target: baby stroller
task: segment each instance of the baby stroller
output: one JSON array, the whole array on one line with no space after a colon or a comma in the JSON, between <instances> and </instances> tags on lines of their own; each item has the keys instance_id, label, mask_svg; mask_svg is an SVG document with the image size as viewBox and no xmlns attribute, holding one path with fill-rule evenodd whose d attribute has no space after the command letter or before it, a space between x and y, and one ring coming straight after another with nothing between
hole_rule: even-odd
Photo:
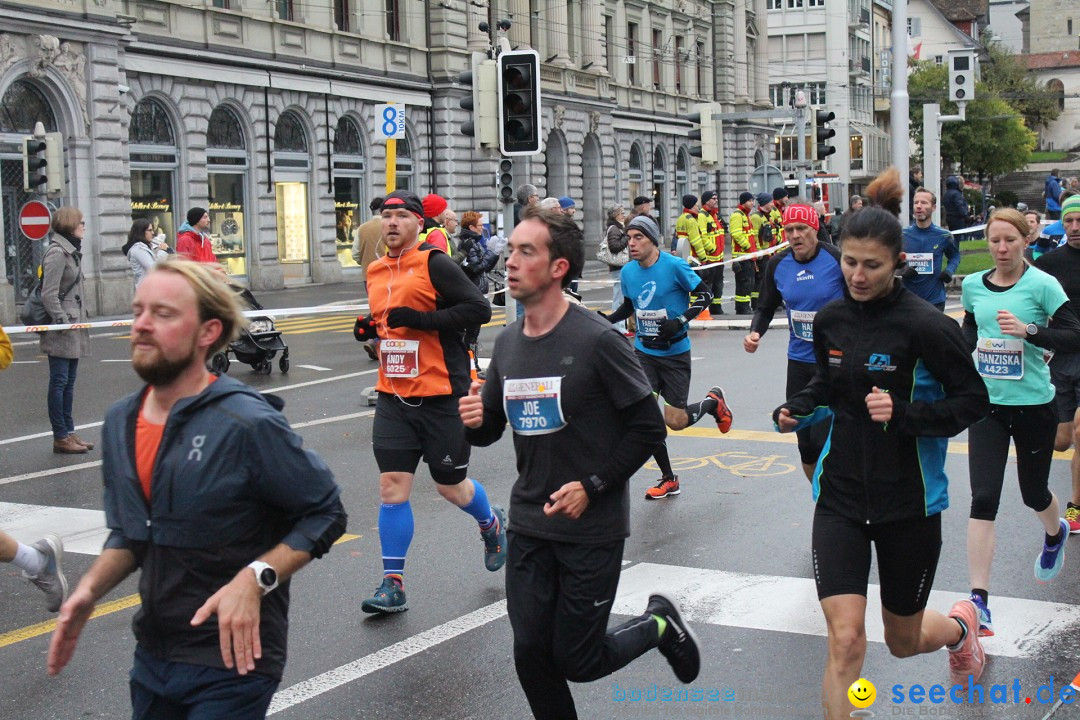
<instances>
[{"instance_id":1,"label":"baby stroller","mask_svg":"<svg viewBox=\"0 0 1080 720\"><path fill-rule=\"evenodd\" d=\"M250 365L254 372L269 375L272 369L272 361L280 351L279 368L282 373L287 373L289 369L289 349L281 337L281 332L276 330L274 319L269 316L257 316L248 318L248 325L233 342L222 351L215 354L210 361L210 369L219 374L226 374L230 365L229 353L233 355L237 361ZM232 285L232 289L240 296L242 304L251 310L263 310L248 288Z\"/></svg>"}]
</instances>

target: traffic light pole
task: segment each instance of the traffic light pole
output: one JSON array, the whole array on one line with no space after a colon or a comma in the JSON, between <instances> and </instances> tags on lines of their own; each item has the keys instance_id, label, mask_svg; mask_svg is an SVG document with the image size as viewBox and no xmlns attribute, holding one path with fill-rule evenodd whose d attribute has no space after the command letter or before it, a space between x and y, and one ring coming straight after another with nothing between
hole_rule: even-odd
<instances>
[{"instance_id":1,"label":"traffic light pole","mask_svg":"<svg viewBox=\"0 0 1080 720\"><path fill-rule=\"evenodd\" d=\"M942 123L964 121L966 104L959 103L959 114L941 116L939 104L923 104L923 135L924 175L923 186L933 191L936 195L940 195L941 181L941 160L940 149L941 129ZM933 212L933 220L935 224L941 225L941 212L942 200L940 196Z\"/></svg>"},{"instance_id":2,"label":"traffic light pole","mask_svg":"<svg viewBox=\"0 0 1080 720\"><path fill-rule=\"evenodd\" d=\"M807 177L810 164L807 159L806 148L806 131L808 111L806 107L795 107L795 123L797 127L798 149L797 148L798 166L798 170L797 174L799 183L797 197L803 197L807 187ZM812 196L807 198L808 202L812 201Z\"/></svg>"}]
</instances>

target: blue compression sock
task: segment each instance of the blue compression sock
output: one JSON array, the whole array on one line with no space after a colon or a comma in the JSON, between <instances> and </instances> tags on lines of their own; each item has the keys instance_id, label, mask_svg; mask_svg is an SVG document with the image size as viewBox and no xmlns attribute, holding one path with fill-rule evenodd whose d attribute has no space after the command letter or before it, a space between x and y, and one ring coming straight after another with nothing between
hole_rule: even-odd
<instances>
[{"instance_id":1,"label":"blue compression sock","mask_svg":"<svg viewBox=\"0 0 1080 720\"><path fill-rule=\"evenodd\" d=\"M475 518L483 530L489 528L495 519L485 490L483 486L472 478L468 480L472 482L475 490L474 497L470 503L460 508Z\"/></svg>"},{"instance_id":2,"label":"blue compression sock","mask_svg":"<svg viewBox=\"0 0 1080 720\"><path fill-rule=\"evenodd\" d=\"M414 521L410 503L406 502L397 504L383 503L380 507L378 520L384 575L394 575L403 576L405 559L414 534Z\"/></svg>"}]
</instances>

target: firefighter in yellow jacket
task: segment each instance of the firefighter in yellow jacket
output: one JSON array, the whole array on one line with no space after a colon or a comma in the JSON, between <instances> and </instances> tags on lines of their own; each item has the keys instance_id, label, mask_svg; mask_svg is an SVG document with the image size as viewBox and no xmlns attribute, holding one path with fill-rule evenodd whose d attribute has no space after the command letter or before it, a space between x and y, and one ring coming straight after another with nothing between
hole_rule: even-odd
<instances>
[{"instance_id":1,"label":"firefighter in yellow jacket","mask_svg":"<svg viewBox=\"0 0 1080 720\"><path fill-rule=\"evenodd\" d=\"M757 251L757 240L750 214L754 204L754 195L749 192L743 192L739 197L739 205L730 217L728 225L732 240L732 255L736 282L735 297L736 315L748 315L752 313L751 304L752 297L756 296L755 275L755 260L736 261L740 257Z\"/></svg>"},{"instance_id":2,"label":"firefighter in yellow jacket","mask_svg":"<svg viewBox=\"0 0 1080 720\"><path fill-rule=\"evenodd\" d=\"M701 208L698 213L699 227L701 234L711 237L713 250L706 258L707 264L717 264L723 261L725 246L725 236L723 227L718 215L718 197L714 191L709 190L702 193L701 200ZM709 308L710 315L720 315L724 314L722 306L724 283L724 267L720 264L701 273L702 279L708 284L713 295Z\"/></svg>"}]
</instances>

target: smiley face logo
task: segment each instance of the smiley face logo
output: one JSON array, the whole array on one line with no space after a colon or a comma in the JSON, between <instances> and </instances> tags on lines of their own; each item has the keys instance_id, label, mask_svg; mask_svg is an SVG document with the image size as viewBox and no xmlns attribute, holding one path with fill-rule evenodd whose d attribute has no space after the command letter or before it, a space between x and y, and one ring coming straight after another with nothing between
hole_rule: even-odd
<instances>
[{"instance_id":1,"label":"smiley face logo","mask_svg":"<svg viewBox=\"0 0 1080 720\"><path fill-rule=\"evenodd\" d=\"M851 685L848 690L848 697L851 704L857 708L863 709L872 705L876 698L876 688L872 683L864 678L860 678Z\"/></svg>"}]
</instances>

